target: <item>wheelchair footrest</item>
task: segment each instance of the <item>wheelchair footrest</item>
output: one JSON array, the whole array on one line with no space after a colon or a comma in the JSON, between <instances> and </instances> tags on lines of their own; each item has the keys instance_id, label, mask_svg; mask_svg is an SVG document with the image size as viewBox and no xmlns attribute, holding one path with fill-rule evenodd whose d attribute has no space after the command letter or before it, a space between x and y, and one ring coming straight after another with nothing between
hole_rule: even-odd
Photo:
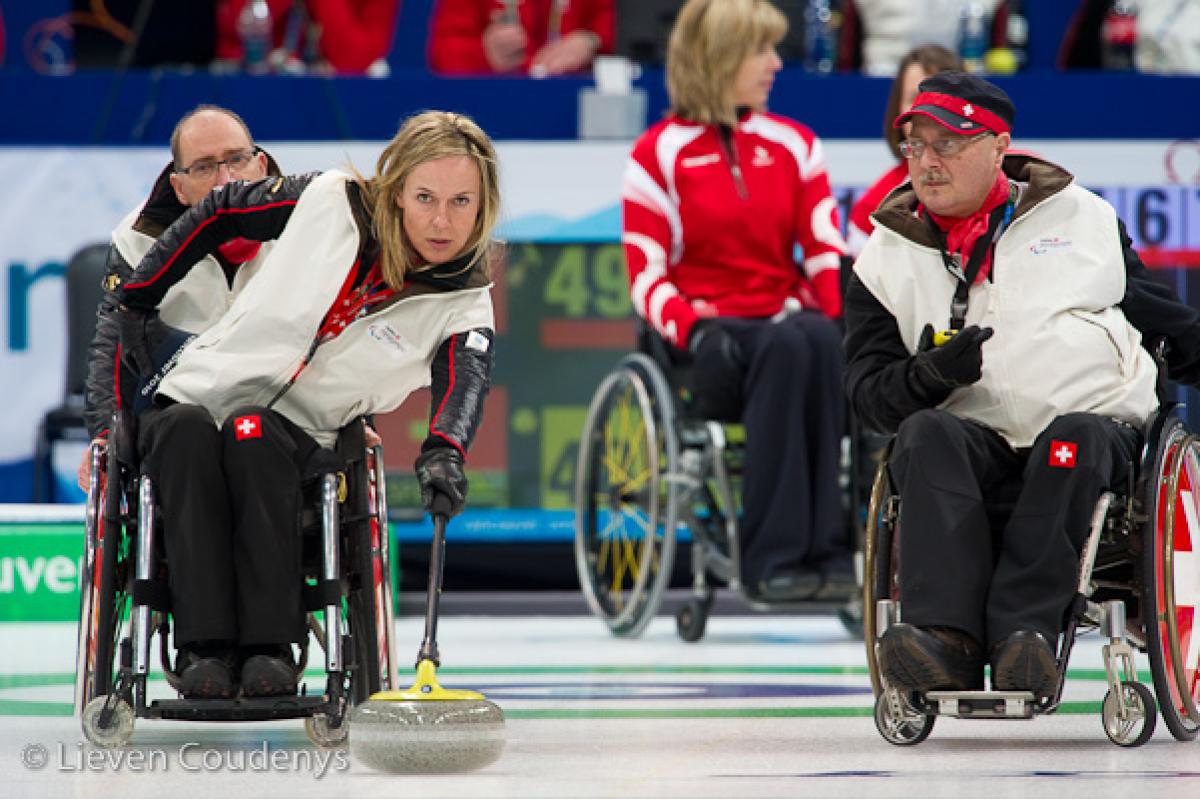
<instances>
[{"instance_id":1,"label":"wheelchair footrest","mask_svg":"<svg viewBox=\"0 0 1200 799\"><path fill-rule=\"evenodd\" d=\"M153 701L146 709L148 718L197 721L260 721L308 717L322 712L334 710L334 706L320 696L296 696L249 698L225 700L195 700L181 699Z\"/></svg>"},{"instance_id":2,"label":"wheelchair footrest","mask_svg":"<svg viewBox=\"0 0 1200 799\"><path fill-rule=\"evenodd\" d=\"M1016 691L931 691L924 695L927 709L934 711L939 715L967 719L973 718L984 719L1031 719L1040 707L1033 693Z\"/></svg>"}]
</instances>

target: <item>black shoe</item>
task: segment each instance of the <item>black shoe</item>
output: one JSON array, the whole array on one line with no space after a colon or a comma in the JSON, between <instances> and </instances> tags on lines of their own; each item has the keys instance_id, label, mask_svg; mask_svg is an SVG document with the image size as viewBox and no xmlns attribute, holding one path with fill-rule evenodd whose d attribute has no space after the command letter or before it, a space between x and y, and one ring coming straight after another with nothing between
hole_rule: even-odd
<instances>
[{"instance_id":1,"label":"black shoe","mask_svg":"<svg viewBox=\"0 0 1200 799\"><path fill-rule=\"evenodd\" d=\"M242 694L247 697L271 697L296 695L298 680L298 670L292 657L290 647L271 647L272 654L249 654L242 667L241 676Z\"/></svg>"},{"instance_id":2,"label":"black shoe","mask_svg":"<svg viewBox=\"0 0 1200 799\"><path fill-rule=\"evenodd\" d=\"M822 578L818 572L804 569L777 572L767 579L758 582L754 592L754 597L765 602L793 602L811 599L821 586Z\"/></svg>"},{"instance_id":3,"label":"black shoe","mask_svg":"<svg viewBox=\"0 0 1200 799\"><path fill-rule=\"evenodd\" d=\"M179 693L187 699L230 699L236 694L236 685L233 678L234 660L232 647L218 647L198 645L186 645L180 648L176 662L176 671L180 679Z\"/></svg>"},{"instance_id":4,"label":"black shoe","mask_svg":"<svg viewBox=\"0 0 1200 799\"><path fill-rule=\"evenodd\" d=\"M1028 630L1019 630L994 646L992 650L992 683L997 690L1016 691L1029 691L1040 697L1050 696L1056 687L1058 676L1057 664L1054 649L1042 634Z\"/></svg>"},{"instance_id":5,"label":"black shoe","mask_svg":"<svg viewBox=\"0 0 1200 799\"><path fill-rule=\"evenodd\" d=\"M920 628L910 624L900 623L890 627L880 640L879 655L881 669L888 682L895 687L922 692L934 690L977 690L983 688L983 665L982 648L969 634L957 629L945 627Z\"/></svg>"},{"instance_id":6,"label":"black shoe","mask_svg":"<svg viewBox=\"0 0 1200 799\"><path fill-rule=\"evenodd\" d=\"M815 593L813 598L819 601L838 602L846 602L859 594L861 590L854 572L850 571L834 571L823 573L821 585Z\"/></svg>"}]
</instances>

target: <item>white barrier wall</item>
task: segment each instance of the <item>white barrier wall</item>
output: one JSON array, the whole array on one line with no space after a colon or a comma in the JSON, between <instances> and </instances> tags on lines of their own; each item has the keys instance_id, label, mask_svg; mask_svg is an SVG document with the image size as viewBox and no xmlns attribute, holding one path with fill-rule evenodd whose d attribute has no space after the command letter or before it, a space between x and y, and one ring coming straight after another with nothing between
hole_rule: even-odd
<instances>
[{"instance_id":1,"label":"white barrier wall","mask_svg":"<svg viewBox=\"0 0 1200 799\"><path fill-rule=\"evenodd\" d=\"M0 476L17 474L31 459L36 428L44 412L61 401L66 358L63 265L80 246L104 240L123 215L142 201L168 156L165 148L30 148L0 148L0 265L5 273L0 279L0 390L5 411L0 417ZM619 191L628 144L504 142L499 146L505 205L501 235L512 241L615 241L619 235ZM1200 180L1200 143L1157 141L1023 141L1018 143L1070 168L1086 186L1100 189L1128 221L1135 236L1169 249L1200 250L1200 195L1194 187ZM843 200L857 193L891 165L889 152L877 141L826 141L826 153L832 182ZM352 163L362 172L371 173L382 143L264 144L287 172L304 172ZM0 485L0 501L26 501L25 491Z\"/></svg>"}]
</instances>

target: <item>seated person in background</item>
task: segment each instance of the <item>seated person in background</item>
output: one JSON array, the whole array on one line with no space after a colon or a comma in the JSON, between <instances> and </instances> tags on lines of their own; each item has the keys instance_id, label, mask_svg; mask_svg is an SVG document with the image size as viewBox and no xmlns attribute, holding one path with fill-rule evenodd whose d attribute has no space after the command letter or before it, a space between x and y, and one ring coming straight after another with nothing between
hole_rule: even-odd
<instances>
[{"instance_id":1,"label":"seated person in background","mask_svg":"<svg viewBox=\"0 0 1200 799\"><path fill-rule=\"evenodd\" d=\"M434 71L445 74L529 74L535 77L551 76L588 69L597 54L612 53L615 33L612 0L519 0L437 0L432 20L429 47L429 64Z\"/></svg>"},{"instance_id":2,"label":"seated person in background","mask_svg":"<svg viewBox=\"0 0 1200 799\"><path fill-rule=\"evenodd\" d=\"M846 597L856 589L848 530L843 517L838 471L843 424L842 356L836 319L840 316L839 265L845 251L818 137L805 125L764 111L774 76L782 66L775 49L788 27L785 17L766 0L689 0L680 12L670 38L666 69L671 108L668 118L649 129L635 143L626 172L623 194L623 236L634 310L670 344L679 360L693 359L693 410L698 416L742 420L746 430L741 531L743 580L753 595L776 601ZM803 265L794 262L795 245L803 247Z\"/></svg>"},{"instance_id":3,"label":"seated person in background","mask_svg":"<svg viewBox=\"0 0 1200 799\"><path fill-rule=\"evenodd\" d=\"M993 688L1049 694L1056 685L1056 644L1075 590L1079 556L1095 502L1105 488L1123 487L1129 466L1139 458L1142 429L1157 405L1155 364L1141 341L1166 336L1170 377L1193 384L1200 382L1200 316L1150 278L1110 204L1074 183L1065 169L1031 156L1007 153L1015 108L1003 90L978 77L948 70L925 80L911 108L897 117L912 184L893 193L874 216L876 227L855 265L846 296L847 394L866 425L897 434L889 468L900 498L899 589L903 622L890 628L880 641L881 668L891 684L913 690L982 688L984 661L991 660ZM955 331L947 343L935 330Z\"/></svg>"},{"instance_id":4,"label":"seated person in background","mask_svg":"<svg viewBox=\"0 0 1200 799\"><path fill-rule=\"evenodd\" d=\"M401 0L305 0L304 4L289 0L267 0L272 22L272 39L273 57L299 64L314 56L335 72L341 74L386 74L388 68L386 59L391 50ZM244 7L252 0L219 0L216 11L217 19L216 57L220 61L240 63L244 56L239 20Z\"/></svg>"},{"instance_id":5,"label":"seated person in background","mask_svg":"<svg viewBox=\"0 0 1200 799\"><path fill-rule=\"evenodd\" d=\"M978 4L990 22L988 37L989 47L1007 47L1007 0L846 0L843 11L843 22L839 39L839 68L843 70L859 70L866 74L880 76L893 75L908 52L921 45L936 44L953 51L958 51L962 13L969 4Z\"/></svg>"},{"instance_id":6,"label":"seated person in background","mask_svg":"<svg viewBox=\"0 0 1200 799\"><path fill-rule=\"evenodd\" d=\"M432 384L431 421L415 470L427 508L442 496L455 514L463 509L467 488L463 460L480 422L492 364L493 318L487 262L500 201L495 150L485 133L464 116L430 111L407 120L379 158L376 176L367 178L338 171L229 185L198 203L165 232L117 294L122 306L122 357L131 359L147 385L157 385L153 406L141 415L137 442L145 471L155 482L160 500L183 693L196 699L233 696L238 665L243 696L294 694L298 678L290 646L307 638L301 596L299 516L302 478L314 472L320 447L333 445L338 430L363 415L393 411L416 388ZM274 241L272 252L221 320L179 350L174 368L155 371L150 356L159 328L153 312L169 289L224 242L238 238Z\"/></svg>"},{"instance_id":7,"label":"seated person in background","mask_svg":"<svg viewBox=\"0 0 1200 799\"><path fill-rule=\"evenodd\" d=\"M89 350L84 419L94 444L106 441L116 403L114 384L119 331L116 292L164 230L182 214L214 189L235 180L257 180L279 171L272 158L254 144L247 126L235 112L217 106L201 105L179 120L171 136L172 161L161 172L145 202L126 216L114 231L108 257L105 295L99 307L96 332ZM191 332L201 332L222 316L270 249L270 245L233 239L208 256L164 296L159 311L164 323ZM79 484L86 492L90 478L91 456L89 447L84 453L78 471Z\"/></svg>"},{"instance_id":8,"label":"seated person in background","mask_svg":"<svg viewBox=\"0 0 1200 799\"><path fill-rule=\"evenodd\" d=\"M922 80L944 70L961 70L961 62L958 56L940 45L927 44L910 51L901 61L891 88L884 118L884 140L898 163L886 172L858 198L850 212L847 241L851 255L858 256L875 226L870 217L890 192L908 180L908 166L898 147L902 132L892 124L898 114L910 107Z\"/></svg>"}]
</instances>

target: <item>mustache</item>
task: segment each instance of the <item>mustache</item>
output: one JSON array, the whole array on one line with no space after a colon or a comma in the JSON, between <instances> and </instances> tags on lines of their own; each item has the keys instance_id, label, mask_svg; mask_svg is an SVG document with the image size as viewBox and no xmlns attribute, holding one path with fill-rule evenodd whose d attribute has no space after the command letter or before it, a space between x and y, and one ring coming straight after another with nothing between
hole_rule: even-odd
<instances>
[{"instance_id":1,"label":"mustache","mask_svg":"<svg viewBox=\"0 0 1200 799\"><path fill-rule=\"evenodd\" d=\"M931 182L948 182L949 176L937 170L930 170L918 176L918 183L923 186Z\"/></svg>"}]
</instances>

